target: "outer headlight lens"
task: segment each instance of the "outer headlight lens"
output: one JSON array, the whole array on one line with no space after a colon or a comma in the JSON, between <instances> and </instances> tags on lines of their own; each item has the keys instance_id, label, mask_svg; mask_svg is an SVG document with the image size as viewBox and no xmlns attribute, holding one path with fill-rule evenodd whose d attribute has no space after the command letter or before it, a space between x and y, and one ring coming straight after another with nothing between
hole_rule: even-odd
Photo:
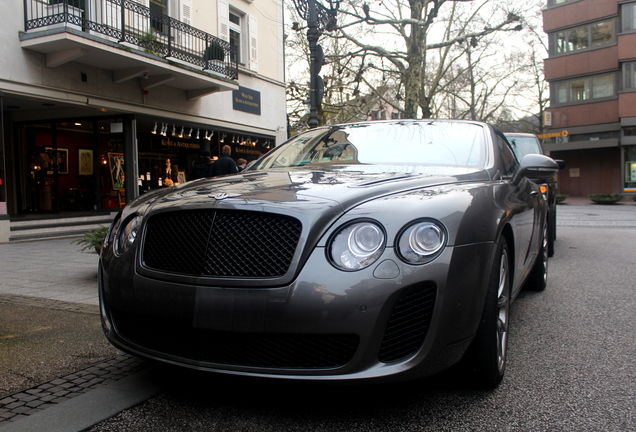
<instances>
[{"instance_id":1,"label":"outer headlight lens","mask_svg":"<svg viewBox=\"0 0 636 432\"><path fill-rule=\"evenodd\" d=\"M332 263L339 269L348 271L359 270L367 267L375 262L383 252L385 244L385 235L383 229L375 223L365 221L347 225L341 229L333 238L330 244L329 251Z\"/></svg>"},{"instance_id":2,"label":"outer headlight lens","mask_svg":"<svg viewBox=\"0 0 636 432\"><path fill-rule=\"evenodd\" d=\"M141 220L141 216L135 216L127 221L126 223L121 225L116 237L114 248L117 255L122 255L128 251L135 241L138 233L138 229L140 225Z\"/></svg>"},{"instance_id":3,"label":"outer headlight lens","mask_svg":"<svg viewBox=\"0 0 636 432\"><path fill-rule=\"evenodd\" d=\"M398 239L398 247L399 255L407 262L413 264L422 264L430 261L436 257L441 251L445 247L447 238L445 231L442 226L430 221L422 221L414 224L405 229Z\"/></svg>"}]
</instances>

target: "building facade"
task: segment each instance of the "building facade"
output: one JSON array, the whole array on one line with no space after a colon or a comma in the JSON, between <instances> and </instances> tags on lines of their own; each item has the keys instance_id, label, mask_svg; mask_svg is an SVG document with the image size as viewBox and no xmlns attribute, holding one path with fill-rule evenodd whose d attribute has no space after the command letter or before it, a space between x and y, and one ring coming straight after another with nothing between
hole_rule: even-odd
<instances>
[{"instance_id":1,"label":"building facade","mask_svg":"<svg viewBox=\"0 0 636 432\"><path fill-rule=\"evenodd\" d=\"M205 149L215 158L223 145L231 145L233 158L252 160L286 139L285 91L282 0L214 0L7 0L0 16L0 83L1 126L0 143L0 219L30 214L52 215L67 212L98 212L119 207L143 192L188 180L191 163Z\"/></svg>"},{"instance_id":2,"label":"building facade","mask_svg":"<svg viewBox=\"0 0 636 432\"><path fill-rule=\"evenodd\" d=\"M549 57L545 61L545 76L550 85L550 106L546 111L544 122L547 132L542 137L552 157L566 161L566 169L559 174L559 189L561 193L577 196L599 193L636 193L636 1L626 0L548 0L547 8L543 12L544 30L549 36Z\"/></svg>"}]
</instances>

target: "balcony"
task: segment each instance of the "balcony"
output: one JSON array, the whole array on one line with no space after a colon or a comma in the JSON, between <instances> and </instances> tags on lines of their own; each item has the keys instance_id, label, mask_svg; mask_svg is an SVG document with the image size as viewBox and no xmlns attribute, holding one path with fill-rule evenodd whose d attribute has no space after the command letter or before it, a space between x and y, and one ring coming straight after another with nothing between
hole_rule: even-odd
<instances>
[{"instance_id":1,"label":"balcony","mask_svg":"<svg viewBox=\"0 0 636 432\"><path fill-rule=\"evenodd\" d=\"M19 35L22 48L40 52L46 56L46 66L54 68L71 61L113 71L113 79L117 83L140 77L141 88L145 90L161 85L168 85L185 91L188 99L195 99L211 93L238 89L238 66L229 43L166 15L160 14L132 0L24 0L25 32Z\"/></svg>"}]
</instances>

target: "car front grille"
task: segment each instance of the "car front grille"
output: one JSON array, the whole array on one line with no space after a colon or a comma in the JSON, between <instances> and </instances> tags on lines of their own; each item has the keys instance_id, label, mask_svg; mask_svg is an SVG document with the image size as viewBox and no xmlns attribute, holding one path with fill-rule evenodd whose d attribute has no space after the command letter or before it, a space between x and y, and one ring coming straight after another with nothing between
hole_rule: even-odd
<instances>
[{"instance_id":1,"label":"car front grille","mask_svg":"<svg viewBox=\"0 0 636 432\"><path fill-rule=\"evenodd\" d=\"M384 363L398 360L414 354L422 345L428 331L436 299L436 287L430 284L408 288L398 299L389 319L379 354L379 360Z\"/></svg>"},{"instance_id":2,"label":"car front grille","mask_svg":"<svg viewBox=\"0 0 636 432\"><path fill-rule=\"evenodd\" d=\"M281 277L288 271L300 237L302 226L299 220L289 216L268 213L227 210L196 210L159 213L149 218L144 238L142 257L143 265L147 268L166 272L198 276L239 277Z\"/></svg>"},{"instance_id":3,"label":"car front grille","mask_svg":"<svg viewBox=\"0 0 636 432\"><path fill-rule=\"evenodd\" d=\"M359 341L359 336L346 334L336 335L249 333L227 332L195 328L191 324L191 320L170 318L157 319L149 316L128 313L112 308L111 315L115 328L120 335L131 342L146 349L190 360L228 366L238 366L274 369L329 369L343 366L351 360L357 348Z\"/></svg>"}]
</instances>

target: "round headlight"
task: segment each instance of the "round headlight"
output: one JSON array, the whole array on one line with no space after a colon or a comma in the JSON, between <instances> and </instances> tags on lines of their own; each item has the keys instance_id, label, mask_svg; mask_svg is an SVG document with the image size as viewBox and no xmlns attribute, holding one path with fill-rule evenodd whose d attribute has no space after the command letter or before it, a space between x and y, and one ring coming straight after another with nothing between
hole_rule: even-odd
<instances>
[{"instance_id":1,"label":"round headlight","mask_svg":"<svg viewBox=\"0 0 636 432\"><path fill-rule=\"evenodd\" d=\"M398 247L399 255L407 262L413 264L422 264L430 261L436 257L446 244L446 237L445 230L439 225L430 221L420 221L408 227L403 231L398 240Z\"/></svg>"},{"instance_id":2,"label":"round headlight","mask_svg":"<svg viewBox=\"0 0 636 432\"><path fill-rule=\"evenodd\" d=\"M365 221L347 225L339 230L335 235L330 244L329 251L332 263L339 269L349 271L362 269L367 267L377 260L382 253L385 243L385 235L383 229L375 223Z\"/></svg>"},{"instance_id":3,"label":"round headlight","mask_svg":"<svg viewBox=\"0 0 636 432\"><path fill-rule=\"evenodd\" d=\"M125 224L121 224L118 232L116 236L115 245L115 251L118 255L122 255L127 252L134 243L136 239L141 220L141 216L135 216L127 221Z\"/></svg>"}]
</instances>

